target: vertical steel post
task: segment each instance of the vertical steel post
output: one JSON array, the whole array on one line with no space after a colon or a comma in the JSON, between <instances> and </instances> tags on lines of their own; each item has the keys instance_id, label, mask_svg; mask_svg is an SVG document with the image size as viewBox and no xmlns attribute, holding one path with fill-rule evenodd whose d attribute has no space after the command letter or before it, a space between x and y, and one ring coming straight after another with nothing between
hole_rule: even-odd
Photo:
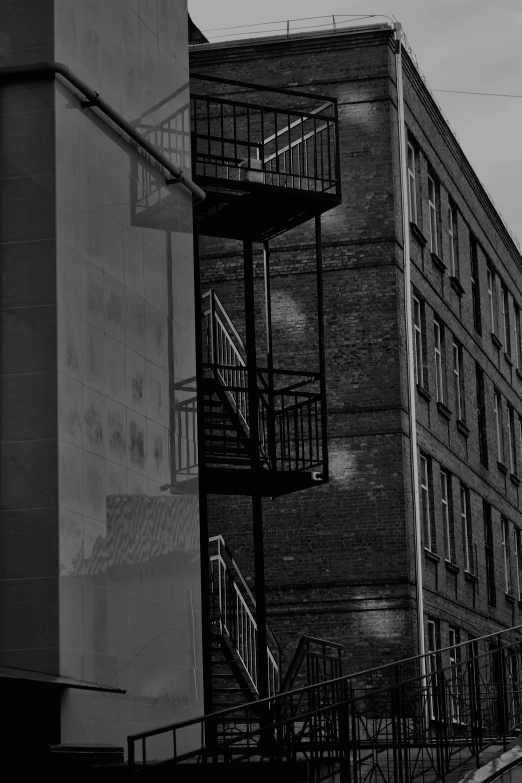
<instances>
[{"instance_id":1,"label":"vertical steel post","mask_svg":"<svg viewBox=\"0 0 522 783\"><path fill-rule=\"evenodd\" d=\"M203 342L201 308L199 251L199 237L195 229L193 235L194 263L194 289L196 304L195 330L196 342L197 433L199 486L199 506L200 524L201 592L202 640L203 694L204 714L212 713L212 675L211 634L210 621L211 617L210 598L209 561L207 503L205 465L205 436L204 413L203 370Z\"/></svg>"},{"instance_id":2,"label":"vertical steel post","mask_svg":"<svg viewBox=\"0 0 522 783\"><path fill-rule=\"evenodd\" d=\"M268 665L266 619L265 575L262 510L262 498L260 489L261 475L258 410L259 400L257 374L255 306L253 262L252 242L246 239L243 243L245 310L245 323L247 366L249 419L249 435L252 464L252 514L257 634L258 675L258 691L260 699L268 697Z\"/></svg>"},{"instance_id":3,"label":"vertical steel post","mask_svg":"<svg viewBox=\"0 0 522 783\"><path fill-rule=\"evenodd\" d=\"M323 285L322 252L321 223L321 215L316 215L315 221L316 259L317 291L318 342L319 358L320 384L321 412L321 430L323 474L324 480L328 480L329 467L328 446L327 417L326 390L326 370L324 326Z\"/></svg>"},{"instance_id":4,"label":"vertical steel post","mask_svg":"<svg viewBox=\"0 0 522 783\"><path fill-rule=\"evenodd\" d=\"M272 319L271 296L270 263L270 256L269 241L264 241L264 268L265 302L266 342L268 377L268 385L269 389L268 396L268 450L271 470L277 470L276 458L275 419L274 388L274 368L273 345Z\"/></svg>"}]
</instances>

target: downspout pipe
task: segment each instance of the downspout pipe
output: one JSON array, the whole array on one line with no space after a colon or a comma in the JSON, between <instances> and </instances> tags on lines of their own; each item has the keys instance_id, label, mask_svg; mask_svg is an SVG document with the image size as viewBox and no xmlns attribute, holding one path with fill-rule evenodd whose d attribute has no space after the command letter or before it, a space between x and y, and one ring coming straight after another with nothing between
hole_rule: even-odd
<instances>
[{"instance_id":1,"label":"downspout pipe","mask_svg":"<svg viewBox=\"0 0 522 783\"><path fill-rule=\"evenodd\" d=\"M0 68L0 87L4 84L28 80L52 78L57 75L61 76L83 95L86 100L82 102L83 108L96 108L105 115L128 136L162 166L166 169L171 176L166 178L166 185L182 184L193 194L195 203L203 201L206 196L203 190L199 187L173 162L142 135L127 121L105 101L100 97L99 93L91 88L71 71L65 64L58 62L49 62L31 65L13 66Z\"/></svg>"},{"instance_id":2,"label":"downspout pipe","mask_svg":"<svg viewBox=\"0 0 522 783\"><path fill-rule=\"evenodd\" d=\"M424 628L423 558L423 549L419 489L419 473L417 443L416 408L416 389L414 364L411 269L409 212L407 170L407 143L405 125L402 62L402 26L397 21L394 25L395 39L396 84L397 92L399 149L402 219L403 225L404 279L404 311L407 355L408 405L409 412L410 454L414 532L418 648L418 654L422 656L426 655ZM425 658L420 658L421 676L426 674Z\"/></svg>"}]
</instances>

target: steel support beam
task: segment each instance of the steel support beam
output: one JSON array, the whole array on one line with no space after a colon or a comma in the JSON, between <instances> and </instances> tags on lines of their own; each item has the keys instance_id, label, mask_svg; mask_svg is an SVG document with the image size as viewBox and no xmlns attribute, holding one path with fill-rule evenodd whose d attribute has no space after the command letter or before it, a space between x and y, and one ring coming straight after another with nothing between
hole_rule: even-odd
<instances>
[{"instance_id":1,"label":"steel support beam","mask_svg":"<svg viewBox=\"0 0 522 783\"><path fill-rule=\"evenodd\" d=\"M258 408L259 401L257 374L255 307L253 256L252 241L244 240L243 245L244 273L246 351L247 359L249 422L249 435L252 457L252 470L254 478L261 472ZM252 513L254 560L257 636L258 684L259 699L268 698L268 666L266 620L265 574L262 509L262 498L259 490L254 489L252 496Z\"/></svg>"}]
</instances>

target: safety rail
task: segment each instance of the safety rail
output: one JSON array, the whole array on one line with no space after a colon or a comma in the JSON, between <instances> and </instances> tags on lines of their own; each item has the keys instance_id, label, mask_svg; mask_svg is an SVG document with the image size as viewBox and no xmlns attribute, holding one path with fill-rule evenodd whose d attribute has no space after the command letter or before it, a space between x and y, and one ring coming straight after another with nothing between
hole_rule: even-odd
<instances>
[{"instance_id":1,"label":"safety rail","mask_svg":"<svg viewBox=\"0 0 522 783\"><path fill-rule=\"evenodd\" d=\"M263 465L270 469L280 471L303 471L321 465L323 460L323 414L319 373L303 373L298 371L262 368L257 368L258 396L257 413L260 451ZM235 440L226 434L227 418L224 411L221 429L212 439L225 448L229 445L232 455L236 458L240 444L250 433L250 420L246 350L243 341L215 291L211 289L202 296L203 332L205 336L204 355L204 370L213 373L239 421ZM213 428L219 429L214 421Z\"/></svg>"},{"instance_id":2,"label":"safety rail","mask_svg":"<svg viewBox=\"0 0 522 783\"><path fill-rule=\"evenodd\" d=\"M384 666L282 693L267 699L128 737L129 766L151 765L154 754L166 754L172 764L190 760L202 763L215 763L307 760L310 782L345 781L356 783L372 780L383 780L393 783L433 782L441 780L471 762L480 767L481 756L488 748L499 746L505 748L522 726L522 625L508 630Z\"/></svg>"},{"instance_id":3,"label":"safety rail","mask_svg":"<svg viewBox=\"0 0 522 783\"><path fill-rule=\"evenodd\" d=\"M220 635L226 633L230 638L256 692L258 688L257 635L256 602L239 568L232 552L223 537L220 535L209 538L210 556L211 619L213 627L218 626ZM280 648L271 629L267 625L267 639L269 694L273 695L278 692L280 671Z\"/></svg>"},{"instance_id":4,"label":"safety rail","mask_svg":"<svg viewBox=\"0 0 522 783\"><path fill-rule=\"evenodd\" d=\"M341 644L309 636L303 635L300 640L281 684L280 692L292 690L298 686L316 684L338 678L342 676L342 654L345 647Z\"/></svg>"},{"instance_id":5,"label":"safety rail","mask_svg":"<svg viewBox=\"0 0 522 783\"><path fill-rule=\"evenodd\" d=\"M338 115L336 99L258 85L248 84L249 94L256 93L256 98L270 92L278 95L273 105L257 102L195 92L191 93L192 143L193 164L195 176L270 185L308 191L340 193L340 176L338 146ZM198 81L218 81L222 85L241 85L242 83L194 74L190 77Z\"/></svg>"}]
</instances>

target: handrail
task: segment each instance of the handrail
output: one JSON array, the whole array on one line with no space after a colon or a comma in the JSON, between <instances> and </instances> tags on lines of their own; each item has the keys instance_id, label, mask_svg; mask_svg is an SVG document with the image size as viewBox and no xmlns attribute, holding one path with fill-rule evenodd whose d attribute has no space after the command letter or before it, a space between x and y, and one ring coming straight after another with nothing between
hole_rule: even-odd
<instances>
[{"instance_id":1,"label":"handrail","mask_svg":"<svg viewBox=\"0 0 522 783\"><path fill-rule=\"evenodd\" d=\"M233 644L236 652L254 689L258 694L258 674L257 646L258 624L255 614L256 602L244 579L231 550L222 536L218 535L209 539L209 544L217 543L217 553L210 556L211 576L211 585L218 602L218 614L211 619L219 623L221 633L225 632ZM267 653L269 692L272 697L277 692L279 685L280 655L280 647L271 629L265 625L275 651L267 643ZM241 586L249 599L250 607L242 591ZM213 566L217 563L217 572ZM213 609L217 608L212 604Z\"/></svg>"},{"instance_id":2,"label":"handrail","mask_svg":"<svg viewBox=\"0 0 522 783\"><path fill-rule=\"evenodd\" d=\"M182 184L195 196L197 204L206 198L205 192L198 186L175 164L139 133L94 90L73 73L65 64L58 62L47 62L31 65L12 66L0 68L0 84L23 80L27 77L46 78L51 76L60 75L84 95L87 100L81 104L83 108L97 108L105 115L172 175L172 179L167 179L166 185L177 184Z\"/></svg>"},{"instance_id":3,"label":"handrail","mask_svg":"<svg viewBox=\"0 0 522 783\"><path fill-rule=\"evenodd\" d=\"M334 660L339 662L339 668L341 664L341 655L344 648L342 644L305 635L302 635L280 687L280 692L290 690L299 672L302 663L307 653L311 651L311 645L316 644L322 647L322 653L318 653L320 657L329 658L326 654L326 647L331 648L337 651L337 656ZM309 685L318 683L309 681L305 684ZM307 679L311 679L308 675Z\"/></svg>"},{"instance_id":4,"label":"handrail","mask_svg":"<svg viewBox=\"0 0 522 783\"><path fill-rule=\"evenodd\" d=\"M264 139L262 144L265 145L272 141L277 137L284 134L289 130L301 124L300 120L296 120L283 128L278 130L276 133ZM330 103L326 103L315 109L310 111L310 115L315 115L327 108Z\"/></svg>"},{"instance_id":5,"label":"handrail","mask_svg":"<svg viewBox=\"0 0 522 783\"><path fill-rule=\"evenodd\" d=\"M217 294L213 289L211 289L200 297L203 299L208 298L212 300L217 304L225 319L227 324L243 351L247 352L244 343ZM211 311L210 309L203 312L203 316L210 315Z\"/></svg>"},{"instance_id":6,"label":"handrail","mask_svg":"<svg viewBox=\"0 0 522 783\"><path fill-rule=\"evenodd\" d=\"M203 761L248 761L253 755L268 760L290 761L305 757L309 764L310 780L314 783L343 779L357 783L375 777L394 783L419 783L442 779L475 757L478 764L482 750L500 740L505 745L522 726L522 625L499 632L383 666L290 690L257 702L228 708L220 712L128 736L129 766L135 765L135 743L141 743L145 757L147 738L161 734L172 735L176 749L177 731L199 726L200 745L172 757L174 762L191 759ZM421 660L427 657L437 665L423 674ZM442 653L453 650L449 665L442 663ZM198 731L191 733L197 743Z\"/></svg>"},{"instance_id":7,"label":"handrail","mask_svg":"<svg viewBox=\"0 0 522 783\"><path fill-rule=\"evenodd\" d=\"M321 100L325 102L333 103L337 102L337 98L291 90L286 88L274 87L253 83L227 79L191 72L189 77L191 78L223 84L228 84L232 86L236 86L243 87L249 90L262 91L299 97L303 97L308 99Z\"/></svg>"}]
</instances>

